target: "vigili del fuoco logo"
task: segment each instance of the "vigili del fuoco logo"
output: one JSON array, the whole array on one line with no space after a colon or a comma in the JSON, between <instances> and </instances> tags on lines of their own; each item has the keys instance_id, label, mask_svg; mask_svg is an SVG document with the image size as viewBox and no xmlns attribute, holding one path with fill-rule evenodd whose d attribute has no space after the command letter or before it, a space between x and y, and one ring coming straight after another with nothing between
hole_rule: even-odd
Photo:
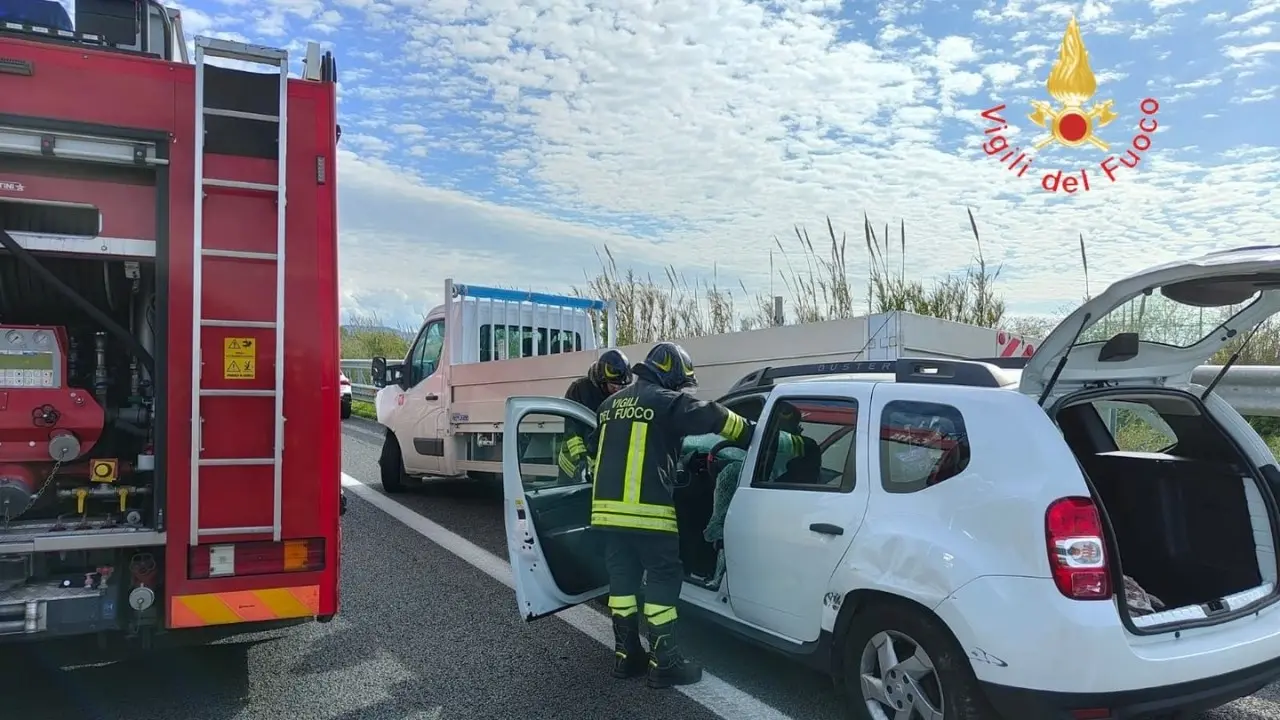
<instances>
[{"instance_id":1,"label":"vigili del fuoco logo","mask_svg":"<svg viewBox=\"0 0 1280 720\"><path fill-rule=\"evenodd\" d=\"M1113 99L1094 100L1097 90L1097 80L1090 66L1089 57L1076 19L1071 17L1046 83L1047 92L1053 102L1033 100L1028 119L1042 131L1030 148L1010 147L1006 134L1010 125L1001 114L1008 109L1003 103L983 111L980 116L991 125L984 131L983 151L1020 178L1026 176L1042 152L1052 147L1093 150L1102 154L1096 168L1087 166L1071 170L1038 167L1041 188L1047 191L1071 194L1090 191L1099 183L1114 182L1124 173L1120 168L1136 169L1152 144L1152 136L1158 127L1159 102L1154 98L1145 98L1137 106L1136 132L1122 152L1113 152L1109 139L1126 133L1111 124L1122 117L1115 112Z\"/></svg>"}]
</instances>

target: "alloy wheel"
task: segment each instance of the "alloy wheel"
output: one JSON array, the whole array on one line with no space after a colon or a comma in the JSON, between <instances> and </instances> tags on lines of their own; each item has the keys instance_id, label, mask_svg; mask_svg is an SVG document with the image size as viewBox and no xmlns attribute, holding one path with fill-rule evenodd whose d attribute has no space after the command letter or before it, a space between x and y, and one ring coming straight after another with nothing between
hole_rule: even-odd
<instances>
[{"instance_id":1,"label":"alloy wheel","mask_svg":"<svg viewBox=\"0 0 1280 720\"><path fill-rule=\"evenodd\" d=\"M908 635L897 631L885 630L874 635L863 649L859 670L862 693L869 714L873 720L944 720L944 707L941 684L931 658L920 644Z\"/></svg>"}]
</instances>

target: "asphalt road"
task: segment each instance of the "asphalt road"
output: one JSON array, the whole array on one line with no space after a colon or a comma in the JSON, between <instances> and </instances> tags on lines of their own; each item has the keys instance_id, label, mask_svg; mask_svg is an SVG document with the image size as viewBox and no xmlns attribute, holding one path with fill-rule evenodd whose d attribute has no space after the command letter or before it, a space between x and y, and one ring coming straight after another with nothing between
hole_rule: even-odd
<instances>
[{"instance_id":1,"label":"asphalt road","mask_svg":"<svg viewBox=\"0 0 1280 720\"><path fill-rule=\"evenodd\" d=\"M52 720L414 720L546 719L711 720L718 717L706 704L737 720L769 716L783 720L836 720L841 717L828 679L740 641L711 626L687 623L687 647L723 682L691 697L677 692L651 692L640 682L618 682L607 675L608 649L578 628L605 622L596 608L582 608L567 621L559 616L525 624L518 615L510 588L350 491L349 511L345 517L341 615L328 625L314 624L203 647L157 652L145 657L75 666L66 661L67 648L6 646L0 654L0 717ZM473 483L434 483L395 500L501 559L506 559L499 486ZM344 425L344 472L375 487L380 436L374 427L353 418ZM1280 687L1273 686L1252 697L1202 716L1200 720L1280 720ZM744 698L769 712L752 714L734 700ZM381 505L387 500L360 489Z\"/></svg>"}]
</instances>

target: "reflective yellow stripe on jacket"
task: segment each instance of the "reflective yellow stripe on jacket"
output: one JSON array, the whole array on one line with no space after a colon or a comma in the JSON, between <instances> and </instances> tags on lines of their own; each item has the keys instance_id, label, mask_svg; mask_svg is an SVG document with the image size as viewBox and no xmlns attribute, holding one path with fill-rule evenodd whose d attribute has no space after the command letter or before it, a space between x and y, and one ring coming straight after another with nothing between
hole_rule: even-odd
<instances>
[{"instance_id":1,"label":"reflective yellow stripe on jacket","mask_svg":"<svg viewBox=\"0 0 1280 720\"><path fill-rule=\"evenodd\" d=\"M678 532L675 509L670 506L641 503L642 474L645 462L645 451L649 425L645 422L632 422L629 439L622 497L622 501L597 499L593 496L591 522L592 526L626 529ZM602 433L600 446L604 447Z\"/></svg>"},{"instance_id":2,"label":"reflective yellow stripe on jacket","mask_svg":"<svg viewBox=\"0 0 1280 720\"><path fill-rule=\"evenodd\" d=\"M730 412L726 417L722 428L718 434L725 439L732 441L738 441L743 434L746 428L746 423L745 419L736 413Z\"/></svg>"},{"instance_id":3,"label":"reflective yellow stripe on jacket","mask_svg":"<svg viewBox=\"0 0 1280 720\"><path fill-rule=\"evenodd\" d=\"M587 453L585 442L579 437L575 436L569 438L562 444L557 461L560 470L569 476L575 476L579 459Z\"/></svg>"}]
</instances>

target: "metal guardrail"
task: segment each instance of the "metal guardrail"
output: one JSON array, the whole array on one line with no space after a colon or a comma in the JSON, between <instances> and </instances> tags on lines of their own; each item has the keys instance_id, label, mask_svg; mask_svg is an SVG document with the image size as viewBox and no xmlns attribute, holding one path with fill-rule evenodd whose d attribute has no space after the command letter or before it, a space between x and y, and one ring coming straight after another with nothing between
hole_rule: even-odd
<instances>
[{"instance_id":1,"label":"metal guardrail","mask_svg":"<svg viewBox=\"0 0 1280 720\"><path fill-rule=\"evenodd\" d=\"M341 370L351 382L353 399L372 402L378 389L372 385L371 372L371 359L341 359L340 364Z\"/></svg>"},{"instance_id":2,"label":"metal guardrail","mask_svg":"<svg viewBox=\"0 0 1280 720\"><path fill-rule=\"evenodd\" d=\"M1215 388L1215 392L1230 403L1243 416L1280 417L1280 366L1235 366L1230 369L1219 385ZM1192 381L1206 386L1220 370L1222 366L1200 366L1192 373Z\"/></svg>"},{"instance_id":3,"label":"metal guardrail","mask_svg":"<svg viewBox=\"0 0 1280 720\"><path fill-rule=\"evenodd\" d=\"M1215 391L1230 403L1237 411L1246 416L1280 417L1280 366L1238 366L1232 368ZM351 381L353 398L365 401L372 402L378 390L372 384L370 373L371 359L344 359L340 362L342 370ZM1208 384L1220 369L1220 366L1199 366L1193 373L1192 381L1202 385Z\"/></svg>"}]
</instances>

